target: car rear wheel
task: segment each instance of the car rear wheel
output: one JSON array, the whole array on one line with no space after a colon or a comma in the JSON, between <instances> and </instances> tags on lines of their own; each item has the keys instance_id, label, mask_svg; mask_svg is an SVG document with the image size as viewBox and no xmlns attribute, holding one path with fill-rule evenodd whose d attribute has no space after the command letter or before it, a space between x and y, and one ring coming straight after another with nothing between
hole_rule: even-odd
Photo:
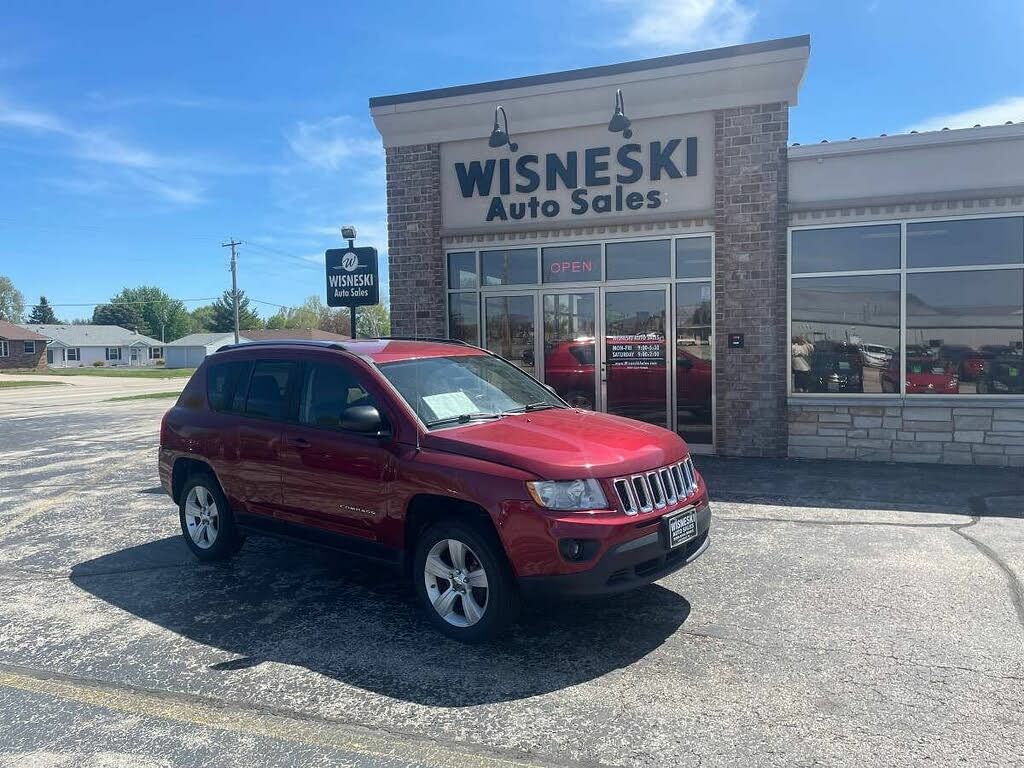
<instances>
[{"instance_id":1,"label":"car rear wheel","mask_svg":"<svg viewBox=\"0 0 1024 768\"><path fill-rule=\"evenodd\" d=\"M197 558L204 561L222 560L230 557L241 548L244 538L236 527L225 497L216 479L206 473L197 473L190 477L182 490L179 508L180 523L186 543Z\"/></svg>"},{"instance_id":2,"label":"car rear wheel","mask_svg":"<svg viewBox=\"0 0 1024 768\"><path fill-rule=\"evenodd\" d=\"M444 521L428 528L417 541L414 565L415 587L430 621L445 634L454 639L465 642L476 642L494 637L508 629L518 613L519 599L512 574L496 536L479 526L459 521Z\"/></svg>"}]
</instances>

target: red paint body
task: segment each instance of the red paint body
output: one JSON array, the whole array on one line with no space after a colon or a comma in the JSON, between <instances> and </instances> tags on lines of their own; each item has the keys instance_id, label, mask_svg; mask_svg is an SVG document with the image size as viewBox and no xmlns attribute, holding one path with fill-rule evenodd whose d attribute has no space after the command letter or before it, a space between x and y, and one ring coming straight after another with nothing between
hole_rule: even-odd
<instances>
[{"instance_id":1,"label":"red paint body","mask_svg":"<svg viewBox=\"0 0 1024 768\"><path fill-rule=\"evenodd\" d=\"M361 540L404 556L412 543L406 540L406 515L414 498L425 493L471 503L487 511L517 577L574 573L592 567L611 546L651 533L650 521L683 506L706 504L707 494L702 478L690 498L655 511L628 517L618 506L611 478L676 463L688 455L686 443L673 432L628 419L574 409L557 409L507 415L501 419L428 430L379 372L375 364L421 357L488 354L474 347L416 341L373 340L345 342L344 349L308 345L244 345L211 355L200 367L162 423L159 465L162 486L173 496L181 459L207 464L219 480L234 511ZM209 366L226 361L255 359L337 364L353 371L391 427L390 435L379 437L214 411L208 403L206 376ZM599 478L610 508L594 512L557 512L537 507L526 488L525 481ZM599 540L598 555L586 563L568 562L559 554L557 540L568 536Z\"/></svg>"}]
</instances>

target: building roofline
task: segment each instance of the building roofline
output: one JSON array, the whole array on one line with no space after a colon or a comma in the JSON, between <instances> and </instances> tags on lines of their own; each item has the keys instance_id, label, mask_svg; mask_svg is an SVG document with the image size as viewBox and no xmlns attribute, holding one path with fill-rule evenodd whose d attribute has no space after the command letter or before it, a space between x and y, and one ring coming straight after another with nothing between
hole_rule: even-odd
<instances>
[{"instance_id":1,"label":"building roofline","mask_svg":"<svg viewBox=\"0 0 1024 768\"><path fill-rule=\"evenodd\" d=\"M810 35L801 35L791 37L639 60L522 77L369 98L370 109L444 98L515 89L542 85L618 75L760 53L810 46Z\"/></svg>"}]
</instances>

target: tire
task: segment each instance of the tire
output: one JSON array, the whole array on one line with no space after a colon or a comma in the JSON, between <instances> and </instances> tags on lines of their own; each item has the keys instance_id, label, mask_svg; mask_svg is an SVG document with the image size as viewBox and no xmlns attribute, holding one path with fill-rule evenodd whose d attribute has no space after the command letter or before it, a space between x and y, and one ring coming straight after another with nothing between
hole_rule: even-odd
<instances>
[{"instance_id":1,"label":"tire","mask_svg":"<svg viewBox=\"0 0 1024 768\"><path fill-rule=\"evenodd\" d=\"M194 555L201 561L215 561L228 559L239 551L244 542L244 537L237 528L225 497L218 482L210 473L201 472L190 475L182 490L179 505L179 520L185 542Z\"/></svg>"},{"instance_id":2,"label":"tire","mask_svg":"<svg viewBox=\"0 0 1024 768\"><path fill-rule=\"evenodd\" d=\"M448 519L436 523L423 532L416 542L412 574L417 595L430 622L445 635L460 642L473 643L495 638L506 632L518 616L520 599L512 572L497 536L483 525L467 521ZM458 567L458 546L452 546L462 544L462 568ZM482 570L484 587L480 587L480 577L470 578ZM432 566L428 571L428 558ZM440 610L434 603L442 604Z\"/></svg>"}]
</instances>

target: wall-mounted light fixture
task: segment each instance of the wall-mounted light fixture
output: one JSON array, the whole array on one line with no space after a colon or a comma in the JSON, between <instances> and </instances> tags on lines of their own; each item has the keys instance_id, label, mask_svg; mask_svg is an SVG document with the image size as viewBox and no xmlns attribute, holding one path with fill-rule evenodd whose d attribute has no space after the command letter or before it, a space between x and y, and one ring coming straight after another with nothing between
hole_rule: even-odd
<instances>
[{"instance_id":1,"label":"wall-mounted light fixture","mask_svg":"<svg viewBox=\"0 0 1024 768\"><path fill-rule=\"evenodd\" d=\"M630 128L631 122L629 118L624 115L624 101L621 89L617 89L616 94L615 107L613 115L608 125L609 132L622 133L624 139L628 139L632 137L633 133Z\"/></svg>"},{"instance_id":2,"label":"wall-mounted light fixture","mask_svg":"<svg viewBox=\"0 0 1024 768\"><path fill-rule=\"evenodd\" d=\"M490 147L497 148L507 144L511 152L516 152L518 149L518 144L511 139L508 129L508 122L507 115L503 107L504 106L498 105L495 110L493 128L488 143ZM504 127L499 124L498 115L500 111L503 119Z\"/></svg>"}]
</instances>

